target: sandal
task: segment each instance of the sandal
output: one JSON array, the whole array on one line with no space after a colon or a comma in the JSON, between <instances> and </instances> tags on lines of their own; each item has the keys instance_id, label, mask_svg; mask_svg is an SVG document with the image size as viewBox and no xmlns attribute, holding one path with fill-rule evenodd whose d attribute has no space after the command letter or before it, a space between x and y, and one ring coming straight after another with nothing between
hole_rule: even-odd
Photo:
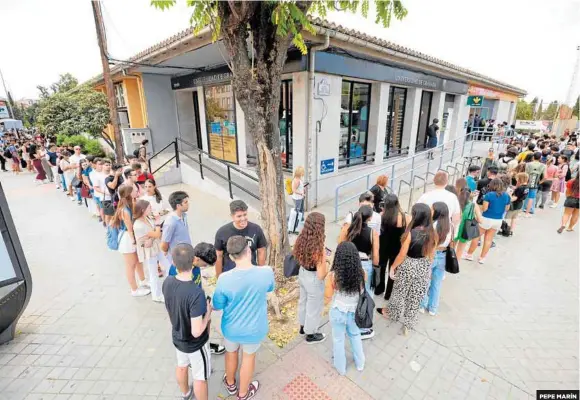
<instances>
[{"instance_id":1,"label":"sandal","mask_svg":"<svg viewBox=\"0 0 580 400\"><path fill-rule=\"evenodd\" d=\"M388 318L388 316L386 308L376 308L376 312L384 318ZM382 312L384 311L385 313Z\"/></svg>"},{"instance_id":2,"label":"sandal","mask_svg":"<svg viewBox=\"0 0 580 400\"><path fill-rule=\"evenodd\" d=\"M566 227L562 226L557 230L557 233L561 234L564 230L565 228Z\"/></svg>"}]
</instances>

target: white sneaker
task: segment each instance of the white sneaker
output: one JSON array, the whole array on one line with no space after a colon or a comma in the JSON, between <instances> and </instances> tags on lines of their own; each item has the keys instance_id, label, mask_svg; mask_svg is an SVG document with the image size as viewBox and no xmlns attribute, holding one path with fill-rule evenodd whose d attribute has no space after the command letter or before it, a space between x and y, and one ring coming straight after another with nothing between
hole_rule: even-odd
<instances>
[{"instance_id":1,"label":"white sneaker","mask_svg":"<svg viewBox=\"0 0 580 400\"><path fill-rule=\"evenodd\" d=\"M421 314L425 314L425 310L422 306L421 308L420 306L419 311Z\"/></svg>"},{"instance_id":2,"label":"white sneaker","mask_svg":"<svg viewBox=\"0 0 580 400\"><path fill-rule=\"evenodd\" d=\"M142 280L144 281L138 281L138 286L144 288L150 288L150 285L148 281L146 280Z\"/></svg>"},{"instance_id":3,"label":"white sneaker","mask_svg":"<svg viewBox=\"0 0 580 400\"><path fill-rule=\"evenodd\" d=\"M558 204L556 203L554 203L550 205L550 208L557 208Z\"/></svg>"},{"instance_id":4,"label":"white sneaker","mask_svg":"<svg viewBox=\"0 0 580 400\"><path fill-rule=\"evenodd\" d=\"M485 258L479 258L478 262L480 263L478 264L484 264L485 262Z\"/></svg>"},{"instance_id":5,"label":"white sneaker","mask_svg":"<svg viewBox=\"0 0 580 400\"><path fill-rule=\"evenodd\" d=\"M156 297L152 296L152 299L154 302L163 303L165 302L164 297L163 295L158 296L160 297Z\"/></svg>"},{"instance_id":6,"label":"white sneaker","mask_svg":"<svg viewBox=\"0 0 580 400\"><path fill-rule=\"evenodd\" d=\"M134 297L142 297L150 294L151 293L150 289L142 287L139 287L139 288L131 292L131 295Z\"/></svg>"},{"instance_id":7,"label":"white sneaker","mask_svg":"<svg viewBox=\"0 0 580 400\"><path fill-rule=\"evenodd\" d=\"M474 259L473 255L471 254L465 253L464 255L463 253L462 259L469 261L473 261Z\"/></svg>"},{"instance_id":8,"label":"white sneaker","mask_svg":"<svg viewBox=\"0 0 580 400\"><path fill-rule=\"evenodd\" d=\"M77 200L75 197L71 196L69 196L69 199L74 202L75 201Z\"/></svg>"},{"instance_id":9,"label":"white sneaker","mask_svg":"<svg viewBox=\"0 0 580 400\"><path fill-rule=\"evenodd\" d=\"M429 311L429 315L432 316L436 316L436 313L431 311Z\"/></svg>"}]
</instances>

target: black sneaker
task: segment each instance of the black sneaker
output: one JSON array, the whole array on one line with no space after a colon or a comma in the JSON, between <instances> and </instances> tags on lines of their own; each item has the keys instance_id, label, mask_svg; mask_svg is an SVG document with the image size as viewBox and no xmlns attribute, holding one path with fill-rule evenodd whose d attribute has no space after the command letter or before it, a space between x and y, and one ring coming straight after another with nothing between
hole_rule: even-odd
<instances>
[{"instance_id":1,"label":"black sneaker","mask_svg":"<svg viewBox=\"0 0 580 400\"><path fill-rule=\"evenodd\" d=\"M83 203L82 201L78 201L78 205L80 206L84 204Z\"/></svg>"},{"instance_id":2,"label":"black sneaker","mask_svg":"<svg viewBox=\"0 0 580 400\"><path fill-rule=\"evenodd\" d=\"M315 334L310 334L306 336L306 343L309 344L314 344L324 342L326 338L326 335L321 333L313 333Z\"/></svg>"},{"instance_id":3,"label":"black sneaker","mask_svg":"<svg viewBox=\"0 0 580 400\"><path fill-rule=\"evenodd\" d=\"M225 353L225 347L220 345L216 343L210 343L210 352L211 354L220 355Z\"/></svg>"},{"instance_id":4,"label":"black sneaker","mask_svg":"<svg viewBox=\"0 0 580 400\"><path fill-rule=\"evenodd\" d=\"M250 383L246 395L242 397L238 395L236 400L248 400L253 399L256 395L258 391L260 386L259 381L255 380Z\"/></svg>"},{"instance_id":5,"label":"black sneaker","mask_svg":"<svg viewBox=\"0 0 580 400\"><path fill-rule=\"evenodd\" d=\"M361 331L361 339L364 340L369 339L375 336L375 333L373 329L371 328L372 329L362 330Z\"/></svg>"},{"instance_id":6,"label":"black sneaker","mask_svg":"<svg viewBox=\"0 0 580 400\"><path fill-rule=\"evenodd\" d=\"M222 381L229 395L236 395L234 394L238 393L238 388L236 383L234 380L234 384L230 385L227 383L226 374L224 374Z\"/></svg>"},{"instance_id":7,"label":"black sneaker","mask_svg":"<svg viewBox=\"0 0 580 400\"><path fill-rule=\"evenodd\" d=\"M304 327L302 326L300 326L300 332L299 330L300 335L304 335L305 334Z\"/></svg>"}]
</instances>

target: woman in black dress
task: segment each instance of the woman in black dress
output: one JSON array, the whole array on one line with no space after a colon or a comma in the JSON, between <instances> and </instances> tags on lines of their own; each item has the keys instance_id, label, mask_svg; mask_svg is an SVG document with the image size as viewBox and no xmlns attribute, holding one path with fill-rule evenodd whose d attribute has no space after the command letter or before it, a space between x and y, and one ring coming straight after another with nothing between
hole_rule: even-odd
<instances>
[{"instance_id":1,"label":"woman in black dress","mask_svg":"<svg viewBox=\"0 0 580 400\"><path fill-rule=\"evenodd\" d=\"M382 216L379 252L379 260L380 270L375 289L375 295L381 295L384 291L385 293L384 299L389 300L393 287L393 280L389 278L386 272L393 263L401 248L401 237L405 231L408 222L410 218L401 209L398 198L395 194L386 194L382 205L383 211ZM385 281L387 278L386 287L386 292L385 289Z\"/></svg>"}]
</instances>

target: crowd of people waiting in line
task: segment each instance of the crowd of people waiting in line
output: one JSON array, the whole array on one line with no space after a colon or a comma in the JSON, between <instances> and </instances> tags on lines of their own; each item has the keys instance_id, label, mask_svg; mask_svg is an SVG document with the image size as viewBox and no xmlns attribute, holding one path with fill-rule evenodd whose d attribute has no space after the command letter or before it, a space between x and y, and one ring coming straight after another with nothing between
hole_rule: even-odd
<instances>
[{"instance_id":1,"label":"crowd of people waiting in line","mask_svg":"<svg viewBox=\"0 0 580 400\"><path fill-rule=\"evenodd\" d=\"M474 251L481 246L478 262L484 264L498 232L508 237L513 235L517 218L521 214L529 217L549 204L552 209L563 205L563 215L558 232L573 231L578 219L579 200L578 151L576 134L568 134L559 139L554 136L514 136L509 139L506 152L496 157L492 148L482 165L470 165L466 175L450 185L448 173L440 170L434 176L434 189L422 195L408 214L401 209L398 197L387 188L388 176L380 176L372 189L360 195L358 211L348 213L342 227L333 261L329 272L326 260L330 252L325 246L325 216L315 211L309 214L293 248L293 255L301 266L299 271L300 295L298 315L301 334L305 334L307 344L320 343L327 338L319 330L324 301L330 302L330 319L333 343L333 363L340 374L346 373L345 338L349 338L356 369L363 370L365 362L362 340L375 336L372 328L359 328L354 320L357 303L363 289L376 296L384 295L386 305L375 309L381 316L402 323L401 333L405 335L417 324L419 312L437 316L442 281L445 277L447 264L456 260L474 261ZM559 201L562 193L566 195L563 204ZM301 183L293 182L293 187L303 187Z\"/></svg>"},{"instance_id":2,"label":"crowd of people waiting in line","mask_svg":"<svg viewBox=\"0 0 580 400\"><path fill-rule=\"evenodd\" d=\"M558 231L573 230L578 218L579 195L577 138L573 135L559 141L551 137L532 137L524 141L514 137L504 154L495 157L492 150L483 164L470 166L465 177L450 185L448 173L441 170L434 175L434 188L421 196L408 214L403 211L396 195L388 191L388 176L379 177L375 186L360 196L358 210L346 216L330 268L326 262L333 252L326 247L325 216L317 212L309 212L291 252L299 265L298 280L300 289L298 323L307 344L322 343L327 336L320 332L324 302L329 303L334 365L340 374L346 374L345 340L348 336L357 370L364 370L365 358L362 340L374 337L374 329L357 327L355 312L362 292L384 297L386 305L375 309L379 316L403 323L401 333L406 335L417 325L419 312L437 316L442 283L451 250L455 251L458 259L473 260L473 254L483 238L479 263L483 265L498 230L513 234L518 214L531 215L546 205L551 191L552 207L558 206L561 193L566 193L562 223ZM108 159L85 157L76 146L73 154L61 149L56 154L63 177L55 183L76 200L80 199L102 224L119 229L118 250L124 257L127 279L132 295L138 297L151 294L154 301L165 303L172 327L172 337L177 359L176 377L184 399L207 399L212 354L225 354L226 371L221 380L228 393L242 400L254 398L261 384L253 378L257 351L268 333L267 296L275 287L273 268L266 266L267 240L260 226L248 220L248 207L241 199L230 202L231 221L216 232L213 244L203 242L193 246L187 221L190 200L187 192L175 191L168 197L169 212L152 177L141 164L131 159L120 165ZM213 309L222 311L221 329L224 339L223 345L208 342ZM201 268L214 265L218 283L211 298L202 289ZM292 185L296 207L300 209L308 185L304 183L302 170L298 169ZM193 386L189 385L189 368L193 378Z\"/></svg>"}]
</instances>

